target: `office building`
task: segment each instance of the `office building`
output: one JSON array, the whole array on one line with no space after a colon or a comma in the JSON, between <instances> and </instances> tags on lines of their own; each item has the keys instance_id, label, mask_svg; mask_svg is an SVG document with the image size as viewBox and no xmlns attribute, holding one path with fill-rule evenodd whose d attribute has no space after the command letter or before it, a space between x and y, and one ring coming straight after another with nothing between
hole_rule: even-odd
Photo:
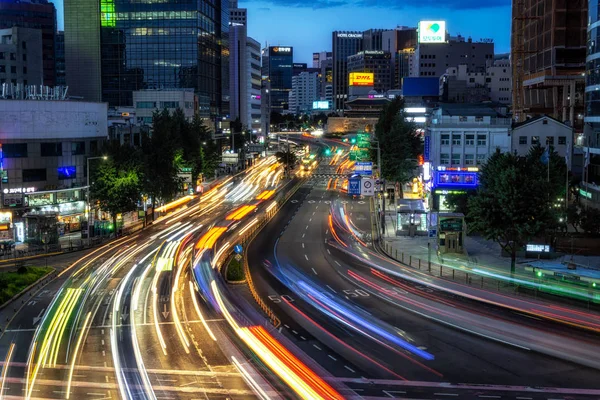
<instances>
[{"instance_id":1,"label":"office building","mask_svg":"<svg viewBox=\"0 0 600 400\"><path fill-rule=\"evenodd\" d=\"M356 54L363 50L363 33L355 31L334 31L332 34L332 58L333 100L333 112L343 113L345 103L348 99L348 89L349 81L347 65L347 60L349 56Z\"/></svg>"},{"instance_id":2,"label":"office building","mask_svg":"<svg viewBox=\"0 0 600 400\"><path fill-rule=\"evenodd\" d=\"M65 59L64 32L65 31L58 31L56 37L55 59L56 59L55 66L56 64L56 84L60 86L66 86Z\"/></svg>"},{"instance_id":3,"label":"office building","mask_svg":"<svg viewBox=\"0 0 600 400\"><path fill-rule=\"evenodd\" d=\"M382 50L383 44L383 35L385 31L384 29L370 29L363 32L363 39L362 50L369 51L375 51Z\"/></svg>"},{"instance_id":4,"label":"office building","mask_svg":"<svg viewBox=\"0 0 600 400\"><path fill-rule=\"evenodd\" d=\"M392 72L391 55L388 51L374 50L365 50L347 58L347 67L348 73L357 72L366 72L373 73L374 77L373 89L379 93L383 93L391 89L392 89Z\"/></svg>"},{"instance_id":5,"label":"office building","mask_svg":"<svg viewBox=\"0 0 600 400\"><path fill-rule=\"evenodd\" d=\"M513 73L513 114L515 119L521 122L532 116L546 114L561 121L568 121L578 132L583 130L584 99L587 26L592 32L597 16L598 2L590 1L590 19L587 14L588 5L585 0L550 2L543 0L531 0L526 2L516 0L512 4L512 28L511 49ZM588 52L595 53L596 37L591 37ZM593 64L593 59L587 62Z\"/></svg>"},{"instance_id":6,"label":"office building","mask_svg":"<svg viewBox=\"0 0 600 400\"><path fill-rule=\"evenodd\" d=\"M229 3L230 18L229 21L230 25L240 25L247 26L247 9L243 9L238 7L238 0L230 0Z\"/></svg>"},{"instance_id":7,"label":"office building","mask_svg":"<svg viewBox=\"0 0 600 400\"><path fill-rule=\"evenodd\" d=\"M247 129L252 129L256 134L260 130L261 106L261 69L260 44L255 40L247 36L247 26L232 24L230 28L230 116L232 120L239 118L243 126Z\"/></svg>"},{"instance_id":8,"label":"office building","mask_svg":"<svg viewBox=\"0 0 600 400\"><path fill-rule=\"evenodd\" d=\"M475 42L470 38L466 39L460 35L446 42L440 43L419 43L415 52L416 62L415 69L412 76L439 77L443 75L447 68L465 64L468 72L485 72L487 67L493 63L494 57L494 43L488 40Z\"/></svg>"},{"instance_id":9,"label":"office building","mask_svg":"<svg viewBox=\"0 0 600 400\"><path fill-rule=\"evenodd\" d=\"M600 209L600 40L600 3L596 0L589 0L589 10L587 34L588 39L587 48L587 61L585 73L585 96L584 137L582 141L584 157L581 188L584 192L581 197L585 203Z\"/></svg>"},{"instance_id":10,"label":"office building","mask_svg":"<svg viewBox=\"0 0 600 400\"><path fill-rule=\"evenodd\" d=\"M133 104L137 124L152 126L152 119L154 112L166 109L172 113L178 108L182 110L186 119L190 122L194 116L198 101L194 93L194 89L188 88L189 89L166 90L152 90L152 89L136 91L132 92L133 98Z\"/></svg>"},{"instance_id":11,"label":"office building","mask_svg":"<svg viewBox=\"0 0 600 400\"><path fill-rule=\"evenodd\" d=\"M60 225L71 231L80 230L80 222L84 219L87 172L87 158L91 155L95 155L107 138L107 107L105 103L41 100L0 100L0 132L2 132L2 208L12 214L12 220L16 228L24 224L23 213L55 215Z\"/></svg>"},{"instance_id":12,"label":"office building","mask_svg":"<svg viewBox=\"0 0 600 400\"><path fill-rule=\"evenodd\" d=\"M0 29L0 84L7 83L15 85L41 85L43 81L42 32L40 29L33 29L17 27L5 29Z\"/></svg>"},{"instance_id":13,"label":"office building","mask_svg":"<svg viewBox=\"0 0 600 400\"><path fill-rule=\"evenodd\" d=\"M401 89L402 79L412 74L414 69L414 53L417 46L417 28L400 26L392 30L387 30L382 33L382 46L381 50L386 51L391 53L392 70L393 76L392 87L395 89Z\"/></svg>"},{"instance_id":14,"label":"office building","mask_svg":"<svg viewBox=\"0 0 600 400\"><path fill-rule=\"evenodd\" d=\"M440 90L441 100L445 102L453 102L472 103L484 101L491 101L506 104L510 104L512 97L511 93L512 89L510 64L508 60L496 60L493 65L488 67L485 72L469 72L466 65L462 64L457 67L448 68L445 74L440 77Z\"/></svg>"},{"instance_id":15,"label":"office building","mask_svg":"<svg viewBox=\"0 0 600 400\"><path fill-rule=\"evenodd\" d=\"M56 85L55 70L55 48L57 27L56 10L55 5L47 0L4 0L0 2L0 29L16 27L41 30L42 40L42 49L43 75L42 84L51 87Z\"/></svg>"},{"instance_id":16,"label":"office building","mask_svg":"<svg viewBox=\"0 0 600 400\"><path fill-rule=\"evenodd\" d=\"M450 191L465 193L469 190L475 190L478 185L477 171L498 148L502 152L511 152L511 118L506 114L507 108L483 103L471 104L442 104L431 112L425 131L425 143L426 149L424 157L426 174L425 181L433 181L433 209L443 209L445 195Z\"/></svg>"},{"instance_id":17,"label":"office building","mask_svg":"<svg viewBox=\"0 0 600 400\"><path fill-rule=\"evenodd\" d=\"M490 101L511 105L512 103L512 70L509 58L495 59L493 64L487 68L486 83L490 91Z\"/></svg>"},{"instance_id":18,"label":"office building","mask_svg":"<svg viewBox=\"0 0 600 400\"><path fill-rule=\"evenodd\" d=\"M133 91L145 89L168 89L193 88L199 100L199 112L202 117L214 119L227 113L229 98L228 90L229 80L228 53L229 9L229 0L209 0L169 2L141 2L134 0L124 0L116 2L105 0L64 0L65 20L66 76L71 95L82 97L86 100L107 102L111 106L133 106Z\"/></svg>"},{"instance_id":19,"label":"office building","mask_svg":"<svg viewBox=\"0 0 600 400\"><path fill-rule=\"evenodd\" d=\"M293 63L293 48L288 46L271 46L263 50L262 69L262 73L263 81L267 79L268 95L264 97L263 106L267 102L267 106L270 112L277 112L282 113L289 109L289 94L292 89Z\"/></svg>"},{"instance_id":20,"label":"office building","mask_svg":"<svg viewBox=\"0 0 600 400\"><path fill-rule=\"evenodd\" d=\"M289 112L295 114L306 114L311 113L313 104L314 102L319 100L319 72L302 71L292 77L292 89L289 96Z\"/></svg>"},{"instance_id":21,"label":"office building","mask_svg":"<svg viewBox=\"0 0 600 400\"><path fill-rule=\"evenodd\" d=\"M313 60L312 67L315 68L321 68L321 63L332 59L332 52L323 51L321 52L317 52L313 53Z\"/></svg>"}]
</instances>

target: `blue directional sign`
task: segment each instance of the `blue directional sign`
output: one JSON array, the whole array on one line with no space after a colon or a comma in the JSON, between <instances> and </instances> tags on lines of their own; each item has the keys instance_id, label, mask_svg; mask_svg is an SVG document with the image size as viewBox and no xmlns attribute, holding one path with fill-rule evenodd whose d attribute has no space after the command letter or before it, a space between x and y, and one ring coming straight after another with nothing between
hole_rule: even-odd
<instances>
[{"instance_id":1,"label":"blue directional sign","mask_svg":"<svg viewBox=\"0 0 600 400\"><path fill-rule=\"evenodd\" d=\"M360 183L361 183L360 179L349 179L348 182L348 195L353 196L359 196L361 193L361 187Z\"/></svg>"},{"instance_id":2,"label":"blue directional sign","mask_svg":"<svg viewBox=\"0 0 600 400\"><path fill-rule=\"evenodd\" d=\"M354 167L354 171L356 174L363 175L372 175L372 169L373 163L371 162L356 162Z\"/></svg>"},{"instance_id":3,"label":"blue directional sign","mask_svg":"<svg viewBox=\"0 0 600 400\"><path fill-rule=\"evenodd\" d=\"M243 250L242 245L238 244L234 246L234 252L238 254L241 254Z\"/></svg>"}]
</instances>

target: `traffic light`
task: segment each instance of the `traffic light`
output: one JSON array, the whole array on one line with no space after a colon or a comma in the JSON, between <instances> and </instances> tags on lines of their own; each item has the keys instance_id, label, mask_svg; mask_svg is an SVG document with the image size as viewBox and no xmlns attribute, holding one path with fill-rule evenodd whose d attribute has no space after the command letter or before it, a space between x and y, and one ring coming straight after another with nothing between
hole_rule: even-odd
<instances>
[{"instance_id":1,"label":"traffic light","mask_svg":"<svg viewBox=\"0 0 600 400\"><path fill-rule=\"evenodd\" d=\"M331 155L331 151L328 147L325 151L326 156L330 156Z\"/></svg>"},{"instance_id":2,"label":"traffic light","mask_svg":"<svg viewBox=\"0 0 600 400\"><path fill-rule=\"evenodd\" d=\"M338 155L340 155L344 152L343 151L342 149L338 149L337 152Z\"/></svg>"},{"instance_id":3,"label":"traffic light","mask_svg":"<svg viewBox=\"0 0 600 400\"><path fill-rule=\"evenodd\" d=\"M351 138L351 144L355 144L356 142L356 138Z\"/></svg>"}]
</instances>

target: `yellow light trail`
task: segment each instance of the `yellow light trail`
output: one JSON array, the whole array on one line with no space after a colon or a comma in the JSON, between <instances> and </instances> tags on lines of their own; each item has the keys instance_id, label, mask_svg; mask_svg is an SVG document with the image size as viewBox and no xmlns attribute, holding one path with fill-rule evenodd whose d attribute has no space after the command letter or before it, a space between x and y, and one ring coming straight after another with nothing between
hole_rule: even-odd
<instances>
[{"instance_id":1,"label":"yellow light trail","mask_svg":"<svg viewBox=\"0 0 600 400\"><path fill-rule=\"evenodd\" d=\"M9 366L11 361L15 346L15 345L14 341L10 346L7 355L5 359L4 365L2 370L0 386L0 399L2 399L5 397L3 396L5 385L6 379L8 375Z\"/></svg>"},{"instance_id":2,"label":"yellow light trail","mask_svg":"<svg viewBox=\"0 0 600 400\"><path fill-rule=\"evenodd\" d=\"M82 340L85 335L87 326L92 314L91 312L88 312L75 347L71 362L71 364L68 378L68 382L66 392L66 399L70 398L72 379L79 350Z\"/></svg>"},{"instance_id":3,"label":"yellow light trail","mask_svg":"<svg viewBox=\"0 0 600 400\"><path fill-rule=\"evenodd\" d=\"M206 330L213 341L217 341L217 340L211 329L209 327L205 319L202 314L197 301L196 295L192 281L190 279L189 284L190 292L194 306L194 307L201 322Z\"/></svg>"},{"instance_id":4,"label":"yellow light trail","mask_svg":"<svg viewBox=\"0 0 600 400\"><path fill-rule=\"evenodd\" d=\"M172 202L157 208L156 211L159 212L164 212L185 204L195 198L196 197L192 195L188 195L176 200Z\"/></svg>"},{"instance_id":5,"label":"yellow light trail","mask_svg":"<svg viewBox=\"0 0 600 400\"><path fill-rule=\"evenodd\" d=\"M171 310L173 318L174 323L180 340L186 353L189 354L190 352L189 350L190 344L181 324L178 314L176 304L176 295L178 290L180 275L181 277L182 266L179 262L175 266L176 270L177 269L174 281L172 286L170 304L171 302ZM170 258L174 258L173 256Z\"/></svg>"}]
</instances>

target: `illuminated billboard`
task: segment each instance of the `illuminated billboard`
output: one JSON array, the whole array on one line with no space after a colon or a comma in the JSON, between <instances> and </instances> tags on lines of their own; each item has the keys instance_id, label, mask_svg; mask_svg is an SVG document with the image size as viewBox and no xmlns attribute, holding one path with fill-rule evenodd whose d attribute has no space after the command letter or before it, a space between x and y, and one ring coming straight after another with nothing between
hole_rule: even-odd
<instances>
[{"instance_id":1,"label":"illuminated billboard","mask_svg":"<svg viewBox=\"0 0 600 400\"><path fill-rule=\"evenodd\" d=\"M312 106L313 110L328 110L329 108L329 102L327 101L313 101L313 105Z\"/></svg>"},{"instance_id":2,"label":"illuminated billboard","mask_svg":"<svg viewBox=\"0 0 600 400\"><path fill-rule=\"evenodd\" d=\"M446 43L446 21L420 21L418 31L419 43Z\"/></svg>"},{"instance_id":3,"label":"illuminated billboard","mask_svg":"<svg viewBox=\"0 0 600 400\"><path fill-rule=\"evenodd\" d=\"M374 86L374 74L367 72L353 72L349 74L349 86Z\"/></svg>"}]
</instances>

